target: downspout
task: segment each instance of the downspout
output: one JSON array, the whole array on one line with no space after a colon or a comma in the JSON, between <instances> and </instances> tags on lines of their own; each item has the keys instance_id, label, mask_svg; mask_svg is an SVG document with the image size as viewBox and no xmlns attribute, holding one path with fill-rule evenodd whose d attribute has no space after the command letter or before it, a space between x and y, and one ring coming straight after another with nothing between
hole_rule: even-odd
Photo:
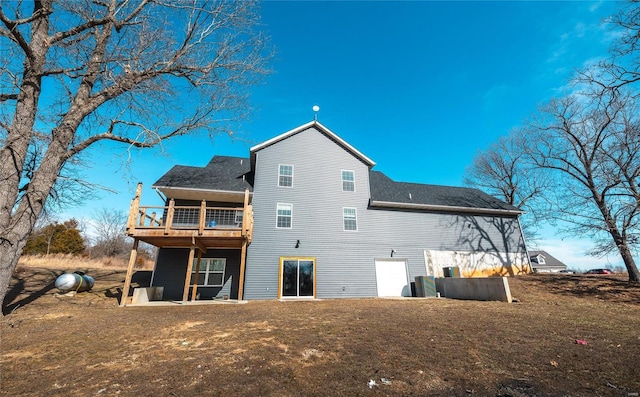
<instances>
[{"instance_id":1,"label":"downspout","mask_svg":"<svg viewBox=\"0 0 640 397\"><path fill-rule=\"evenodd\" d=\"M166 203L167 198L163 195L161 191L156 187L154 190L155 190L155 191L161 199L163 203Z\"/></svg>"}]
</instances>

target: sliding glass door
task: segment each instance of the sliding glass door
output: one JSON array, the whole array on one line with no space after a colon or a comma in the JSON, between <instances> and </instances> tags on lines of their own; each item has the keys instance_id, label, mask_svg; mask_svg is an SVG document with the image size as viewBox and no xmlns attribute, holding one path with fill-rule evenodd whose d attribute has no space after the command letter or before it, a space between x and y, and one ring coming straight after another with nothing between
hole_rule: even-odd
<instances>
[{"instance_id":1,"label":"sliding glass door","mask_svg":"<svg viewBox=\"0 0 640 397\"><path fill-rule=\"evenodd\" d=\"M290 297L314 297L315 269L315 260L311 258L281 258L281 297L285 298Z\"/></svg>"}]
</instances>

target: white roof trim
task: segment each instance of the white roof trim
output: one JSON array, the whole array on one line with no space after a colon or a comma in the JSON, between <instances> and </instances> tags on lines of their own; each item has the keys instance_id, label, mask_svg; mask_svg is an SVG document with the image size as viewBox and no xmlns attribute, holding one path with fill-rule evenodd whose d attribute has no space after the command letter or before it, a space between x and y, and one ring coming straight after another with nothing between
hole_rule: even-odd
<instances>
[{"instance_id":1,"label":"white roof trim","mask_svg":"<svg viewBox=\"0 0 640 397\"><path fill-rule=\"evenodd\" d=\"M411 203L403 203L371 200L371 206L376 207L394 208L417 209L447 212L458 212L480 214L505 215L519 215L525 213L522 211L484 208L470 207L451 206Z\"/></svg>"},{"instance_id":2,"label":"white roof trim","mask_svg":"<svg viewBox=\"0 0 640 397\"><path fill-rule=\"evenodd\" d=\"M295 128L250 148L251 153L260 150L296 134L314 126L319 128L324 133L334 140L350 152L359 158L372 168L376 163L363 154L326 127L317 121L312 121L310 122Z\"/></svg>"}]
</instances>

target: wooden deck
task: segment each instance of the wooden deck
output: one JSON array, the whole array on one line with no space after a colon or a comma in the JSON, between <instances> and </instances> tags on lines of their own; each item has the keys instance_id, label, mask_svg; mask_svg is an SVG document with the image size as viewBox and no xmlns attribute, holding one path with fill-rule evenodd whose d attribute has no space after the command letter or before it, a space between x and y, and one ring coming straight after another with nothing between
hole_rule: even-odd
<instances>
[{"instance_id":1,"label":"wooden deck","mask_svg":"<svg viewBox=\"0 0 640 397\"><path fill-rule=\"evenodd\" d=\"M200 206L176 206L172 199L167 206L140 206L139 202L140 198L138 194L132 202L126 229L127 236L149 243L157 247L189 247L196 241L199 246L210 247L239 248L245 241L250 243L253 229L253 215L252 206L246 197L244 206L235 208L223 207L207 207L204 199ZM248 196L248 190L244 195Z\"/></svg>"},{"instance_id":2,"label":"wooden deck","mask_svg":"<svg viewBox=\"0 0 640 397\"><path fill-rule=\"evenodd\" d=\"M127 223L126 234L134 239L126 278L121 301L121 307L125 305L130 292L130 284L133 267L136 261L138 245L140 241L150 244L156 247L182 247L191 249L188 261L185 265L186 278L184 290L183 301L187 301L189 288L191 284L192 264L197 255L197 263L199 267L201 255L209 248L233 248L242 250L239 283L239 299L242 299L246 250L247 246L251 243L253 228L253 215L252 206L249 202L249 190L245 191L244 205L240 207L207 207L206 200L202 201L200 206L176 206L174 200L170 200L168 206L140 206L140 199L142 185L139 183L136 195L132 201ZM197 281L192 289L192 300L196 299Z\"/></svg>"}]
</instances>

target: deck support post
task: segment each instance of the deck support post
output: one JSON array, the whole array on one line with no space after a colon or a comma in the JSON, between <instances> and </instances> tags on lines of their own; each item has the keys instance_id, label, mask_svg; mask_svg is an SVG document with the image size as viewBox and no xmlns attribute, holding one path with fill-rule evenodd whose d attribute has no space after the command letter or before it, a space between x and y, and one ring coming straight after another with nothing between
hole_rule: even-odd
<instances>
[{"instance_id":1,"label":"deck support post","mask_svg":"<svg viewBox=\"0 0 640 397\"><path fill-rule=\"evenodd\" d=\"M238 300L243 300L244 288L244 281L246 261L246 255L248 239L250 238L248 231L248 228L250 221L248 218L249 200L249 189L245 189L243 212L242 230L241 234L243 238L241 252L241 257L239 278L238 291Z\"/></svg>"},{"instance_id":2,"label":"deck support post","mask_svg":"<svg viewBox=\"0 0 640 397\"><path fill-rule=\"evenodd\" d=\"M188 300L189 294L189 287L191 282L192 266L195 254L195 246L191 245L190 249L188 262L186 268L185 281L182 301L186 302Z\"/></svg>"},{"instance_id":3,"label":"deck support post","mask_svg":"<svg viewBox=\"0 0 640 397\"><path fill-rule=\"evenodd\" d=\"M238 300L243 300L244 286L244 281L246 261L246 253L247 243L246 238L242 243L241 256L238 291Z\"/></svg>"},{"instance_id":4,"label":"deck support post","mask_svg":"<svg viewBox=\"0 0 640 397\"><path fill-rule=\"evenodd\" d=\"M130 255L125 281L123 288L122 293L120 304L121 307L126 305L126 301L128 297L134 265L135 265L137 257L137 251L139 243L139 239L135 238Z\"/></svg>"},{"instance_id":5,"label":"deck support post","mask_svg":"<svg viewBox=\"0 0 640 397\"><path fill-rule=\"evenodd\" d=\"M202 251L198 249L197 262L195 276L191 297L191 300L194 301L196 300L198 281L199 279L199 274L201 266Z\"/></svg>"}]
</instances>

